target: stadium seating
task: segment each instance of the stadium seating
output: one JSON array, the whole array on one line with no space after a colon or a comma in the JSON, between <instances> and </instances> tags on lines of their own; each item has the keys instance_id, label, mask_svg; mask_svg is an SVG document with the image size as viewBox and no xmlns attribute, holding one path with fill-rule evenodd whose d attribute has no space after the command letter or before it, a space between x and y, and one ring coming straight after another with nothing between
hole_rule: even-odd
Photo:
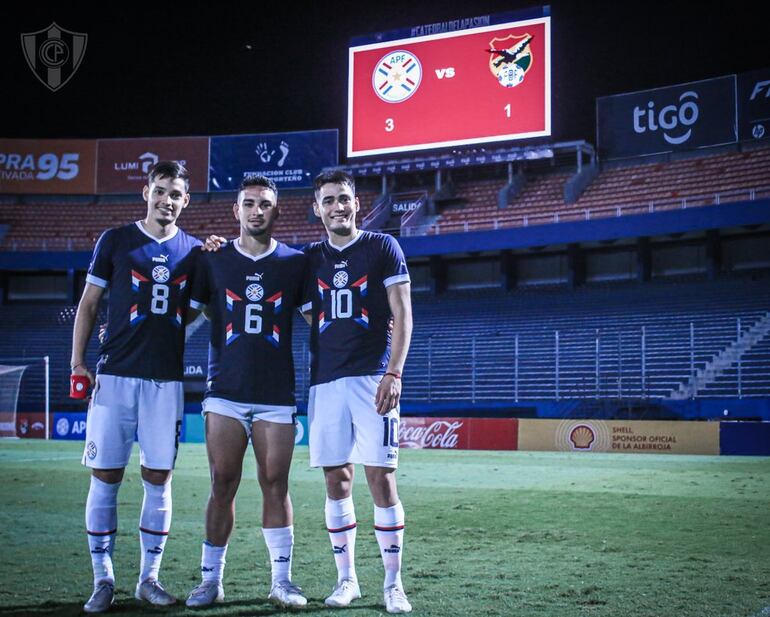
<instances>
[{"instance_id":1,"label":"stadium seating","mask_svg":"<svg viewBox=\"0 0 770 617\"><path fill-rule=\"evenodd\" d=\"M639 164L602 170L576 203L566 204L563 197L563 188L571 173L562 171L529 175L523 191L507 208L498 209L497 194L504 183L503 179L456 183L456 199L442 211L426 233L444 233L534 225L708 205L770 196L770 147L746 151L716 154L664 163ZM144 206L139 200L122 197L99 197L86 201L59 201L30 197L21 202L4 200L0 214L0 225L8 225L7 234L0 241L0 250L91 250L102 230L144 216ZM291 244L301 244L323 238L323 231L318 221L310 217L311 191L285 191L280 198L282 216L275 237ZM231 202L215 194L194 196L180 223L191 234L202 237L212 233L231 235L238 230L230 215ZM364 219L377 195L375 191L360 192L361 208L359 220ZM41 214L56 224L40 226Z\"/></svg>"},{"instance_id":2,"label":"stadium seating","mask_svg":"<svg viewBox=\"0 0 770 617\"><path fill-rule=\"evenodd\" d=\"M742 333L770 317L770 287L768 278L734 278L720 281L683 281L587 286L574 291L559 288L505 292L495 290L451 292L437 298L421 294L414 295L415 334L405 370L404 397L407 401L461 401L649 398L662 399L675 397L699 370L704 369L738 338L738 318ZM52 403L66 401L72 323L75 310L74 306L16 305L0 306L0 356L51 356ZM697 397L770 396L770 336L764 335L707 383L691 394ZM300 318L296 318L294 342L298 400L306 401L308 381L308 328ZM209 327L206 322L189 337L185 365L206 367ZM96 345L92 340L88 358L94 366Z\"/></svg>"},{"instance_id":3,"label":"stadium seating","mask_svg":"<svg viewBox=\"0 0 770 617\"><path fill-rule=\"evenodd\" d=\"M63 202L28 199L29 203L18 202L3 204L0 213L0 223L9 225L8 233L0 243L0 250L91 250L103 230L145 217L146 207L140 199L117 198L104 198L82 203ZM237 225L232 214L232 201L213 196L210 201L208 195L194 195L179 224L190 234L203 238L212 233L220 234L231 237L237 234ZM310 218L313 195L309 192L280 195L281 217L275 235L277 239L292 244L303 244L326 237L319 221ZM361 204L360 220L368 213L377 194L363 191L359 196ZM41 227L40 220L46 220L41 211L50 217L51 225ZM36 216L30 216L30 211L34 211Z\"/></svg>"},{"instance_id":4,"label":"stadium seating","mask_svg":"<svg viewBox=\"0 0 770 617\"><path fill-rule=\"evenodd\" d=\"M467 202L463 207L453 206L444 211L427 233L444 233L482 229L491 229L590 219L688 207L694 207L770 196L770 147L742 152L735 152L704 156L665 163L654 163L603 169L575 204L565 204L563 196L563 187L570 175L562 172L528 176L524 190L507 208L499 209L496 194L504 182L491 180L457 185L457 196Z\"/></svg>"}]
</instances>

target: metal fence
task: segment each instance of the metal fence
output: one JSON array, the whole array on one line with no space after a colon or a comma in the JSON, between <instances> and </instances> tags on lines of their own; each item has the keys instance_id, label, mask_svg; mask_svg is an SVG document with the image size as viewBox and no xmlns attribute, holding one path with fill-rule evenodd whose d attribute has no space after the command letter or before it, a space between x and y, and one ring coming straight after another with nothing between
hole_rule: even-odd
<instances>
[{"instance_id":1,"label":"metal fence","mask_svg":"<svg viewBox=\"0 0 770 617\"><path fill-rule=\"evenodd\" d=\"M769 317L760 315L755 318L716 317L705 322L679 322L625 329L569 330L545 330L535 333L493 333L462 337L440 334L413 341L405 371L403 399L416 401L469 401L554 399L683 398L715 396L749 397L770 395L770 341L763 336L752 346L735 344L753 327Z\"/></svg>"}]
</instances>

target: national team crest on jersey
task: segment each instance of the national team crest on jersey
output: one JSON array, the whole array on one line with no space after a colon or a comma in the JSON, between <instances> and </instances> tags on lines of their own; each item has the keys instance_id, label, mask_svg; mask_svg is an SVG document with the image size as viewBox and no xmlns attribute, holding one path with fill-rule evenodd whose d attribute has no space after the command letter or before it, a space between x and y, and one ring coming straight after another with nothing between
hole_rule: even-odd
<instances>
[{"instance_id":1,"label":"national team crest on jersey","mask_svg":"<svg viewBox=\"0 0 770 617\"><path fill-rule=\"evenodd\" d=\"M379 98L388 103L399 103L409 99L417 90L422 80L422 67L418 59L413 53L403 50L397 50L389 53L382 57L375 67L372 77L372 87Z\"/></svg>"},{"instance_id":2,"label":"national team crest on jersey","mask_svg":"<svg viewBox=\"0 0 770 617\"><path fill-rule=\"evenodd\" d=\"M158 265L153 268L152 273L152 278L158 283L165 283L169 280L170 276L170 272L167 267L162 265Z\"/></svg>"},{"instance_id":3,"label":"national team crest on jersey","mask_svg":"<svg viewBox=\"0 0 770 617\"><path fill-rule=\"evenodd\" d=\"M140 288L140 284L144 282L150 282L147 278L138 272L134 270L131 271L132 284L132 288L134 292L138 292Z\"/></svg>"},{"instance_id":4,"label":"national team crest on jersey","mask_svg":"<svg viewBox=\"0 0 770 617\"><path fill-rule=\"evenodd\" d=\"M333 283L336 288L342 288L346 286L348 282L348 273L344 271L339 271L335 273L333 279Z\"/></svg>"},{"instance_id":5,"label":"national team crest on jersey","mask_svg":"<svg viewBox=\"0 0 770 617\"><path fill-rule=\"evenodd\" d=\"M526 74L532 66L533 60L530 44L533 38L529 33L520 36L510 35L503 38L495 38L490 41L490 48L486 51L490 52L489 63L490 70L500 85L507 88L518 86L523 82Z\"/></svg>"},{"instance_id":6,"label":"national team crest on jersey","mask_svg":"<svg viewBox=\"0 0 770 617\"><path fill-rule=\"evenodd\" d=\"M261 300L264 294L264 288L260 285L255 283L247 286L245 293L248 300L253 302L257 302Z\"/></svg>"}]
</instances>

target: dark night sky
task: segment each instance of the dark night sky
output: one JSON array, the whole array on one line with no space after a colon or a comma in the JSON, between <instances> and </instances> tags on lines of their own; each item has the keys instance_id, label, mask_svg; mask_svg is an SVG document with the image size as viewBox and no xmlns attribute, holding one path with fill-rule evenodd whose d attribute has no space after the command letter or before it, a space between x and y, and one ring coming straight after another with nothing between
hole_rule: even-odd
<instances>
[{"instance_id":1,"label":"dark night sky","mask_svg":"<svg viewBox=\"0 0 770 617\"><path fill-rule=\"evenodd\" d=\"M174 11L171 5L118 4L121 9L76 10L63 3L53 9L38 5L0 24L0 62L4 82L1 136L38 138L203 135L337 128L343 144L346 119L347 47L352 36L539 5L519 0L462 2L450 0L441 3L397 2L310 2L252 3L249 9L226 7ZM552 29L553 140L595 139L595 97L677 83L770 66L770 42L765 22L757 13L758 2L585 2L557 0L551 3ZM79 71L63 89L52 94L37 81L23 59L19 34L45 28L52 22L89 36L86 54Z\"/></svg>"}]
</instances>

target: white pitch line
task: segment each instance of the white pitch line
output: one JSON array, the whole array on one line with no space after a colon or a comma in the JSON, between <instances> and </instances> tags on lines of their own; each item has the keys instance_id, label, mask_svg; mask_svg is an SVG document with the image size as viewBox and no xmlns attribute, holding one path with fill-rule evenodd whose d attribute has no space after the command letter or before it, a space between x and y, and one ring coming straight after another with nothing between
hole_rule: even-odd
<instances>
[{"instance_id":1,"label":"white pitch line","mask_svg":"<svg viewBox=\"0 0 770 617\"><path fill-rule=\"evenodd\" d=\"M48 462L64 460L80 460L82 457L82 455L78 455L74 456L52 457L21 458L23 459L9 457L0 457L0 462L8 463L25 462Z\"/></svg>"}]
</instances>

